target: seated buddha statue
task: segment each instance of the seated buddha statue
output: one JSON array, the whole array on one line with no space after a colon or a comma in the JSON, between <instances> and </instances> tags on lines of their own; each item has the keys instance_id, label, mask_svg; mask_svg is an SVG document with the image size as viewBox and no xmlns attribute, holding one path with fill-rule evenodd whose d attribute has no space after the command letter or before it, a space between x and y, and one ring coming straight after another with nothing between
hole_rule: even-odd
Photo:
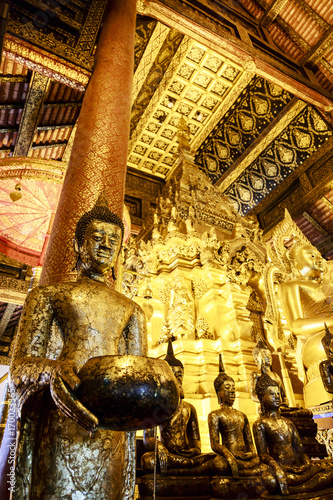
<instances>
[{"instance_id":1,"label":"seated buddha statue","mask_svg":"<svg viewBox=\"0 0 333 500\"><path fill-rule=\"evenodd\" d=\"M239 476L251 476L263 474L270 483L272 479L266 467L261 464L255 449L247 416L242 412L232 407L235 400L235 383L233 379L225 373L225 372L220 354L220 372L214 382L214 385L220 406L218 410L213 411L208 415L208 420L211 448L217 455L214 461L214 467L216 472L220 475L231 475L235 478L239 478Z\"/></svg>"},{"instance_id":2,"label":"seated buddha statue","mask_svg":"<svg viewBox=\"0 0 333 500\"><path fill-rule=\"evenodd\" d=\"M279 385L281 400L280 410L281 414L292 421L295 425L301 437L302 442L306 452L311 457L320 457L322 458L326 456L326 448L316 440L317 430L317 425L313 417L312 411L310 409L294 407L289 406L283 383L279 375L272 370L272 354L267 344L260 338L252 351L254 359L260 371L260 373L251 373L251 396L253 401L259 402L256 390L257 382L263 374L266 374Z\"/></svg>"},{"instance_id":3,"label":"seated buddha statue","mask_svg":"<svg viewBox=\"0 0 333 500\"><path fill-rule=\"evenodd\" d=\"M279 298L289 329L297 338L297 351L300 355L306 371L306 377L304 391L305 406L313 406L326 402L332 398L325 390L319 374L319 363L326 359L325 352L321 340L325 332L325 322L329 328L333 326L333 290L331 285L324 283L324 277L327 270L326 262L316 248L301 241L296 241L288 252L288 256L294 276L294 278L281 284L278 291Z\"/></svg>"},{"instance_id":4,"label":"seated buddha statue","mask_svg":"<svg viewBox=\"0 0 333 500\"><path fill-rule=\"evenodd\" d=\"M147 473L154 471L155 459L155 443L157 449L157 472L162 474L171 476L178 475L203 475L212 471L212 461L215 455L211 453L205 454L201 454L201 446L197 413L193 405L184 400L183 382L184 370L183 364L174 355L173 348L171 340L169 340L167 355L165 359L169 364L178 382L180 397L180 402L174 414L164 423L159 427L160 433L160 439L155 442L157 438L154 435L154 429L148 429L144 431L144 446L150 450L142 456L141 465L143 470Z\"/></svg>"},{"instance_id":5,"label":"seated buddha statue","mask_svg":"<svg viewBox=\"0 0 333 500\"><path fill-rule=\"evenodd\" d=\"M279 385L276 381L271 379L267 374L262 374L257 383L256 390L261 406L261 417L253 424L253 433L260 460L273 471L277 481L277 488L282 495L297 493L317 492L331 487L333 483L333 467L329 462L319 461L312 463L305 453L297 430L293 422L280 414L281 397Z\"/></svg>"},{"instance_id":6,"label":"seated buddha statue","mask_svg":"<svg viewBox=\"0 0 333 500\"><path fill-rule=\"evenodd\" d=\"M319 366L321 376L324 387L327 392L333 394L333 335L330 331L325 322L325 331L326 331L325 335L321 341L327 357L327 359L321 362Z\"/></svg>"},{"instance_id":7,"label":"seated buddha statue","mask_svg":"<svg viewBox=\"0 0 333 500\"><path fill-rule=\"evenodd\" d=\"M281 401L280 411L286 415L284 416L289 416L293 415L298 418L312 418L313 416L311 410L302 408L290 407L282 380L278 374L272 370L272 353L268 346L263 339L259 338L255 346L252 351L253 356L260 373L251 373L251 397L253 401L258 402L258 397L256 393L256 386L260 376L265 373L273 380L278 383L280 391Z\"/></svg>"}]
</instances>

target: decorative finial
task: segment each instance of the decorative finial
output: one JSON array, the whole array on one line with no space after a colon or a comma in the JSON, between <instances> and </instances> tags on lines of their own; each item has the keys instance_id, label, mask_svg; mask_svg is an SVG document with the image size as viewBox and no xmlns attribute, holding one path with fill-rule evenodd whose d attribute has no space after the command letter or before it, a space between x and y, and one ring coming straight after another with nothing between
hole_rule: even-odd
<instances>
[{"instance_id":1,"label":"decorative finial","mask_svg":"<svg viewBox=\"0 0 333 500\"><path fill-rule=\"evenodd\" d=\"M184 369L184 367L181 361L177 359L174 355L173 345L171 339L169 339L168 343L167 354L165 358L165 359L171 367L175 367L178 366Z\"/></svg>"},{"instance_id":2,"label":"decorative finial","mask_svg":"<svg viewBox=\"0 0 333 500\"><path fill-rule=\"evenodd\" d=\"M222 358L222 354L220 352L219 357L219 373L225 373L225 370Z\"/></svg>"},{"instance_id":3,"label":"decorative finial","mask_svg":"<svg viewBox=\"0 0 333 500\"><path fill-rule=\"evenodd\" d=\"M329 358L333 356L330 353L330 348L329 350L330 345L333 340L333 335L327 326L326 322L325 324L324 322L325 330L325 334L322 339L321 341L326 354L328 359Z\"/></svg>"},{"instance_id":4,"label":"decorative finial","mask_svg":"<svg viewBox=\"0 0 333 500\"><path fill-rule=\"evenodd\" d=\"M214 386L218 399L218 400L221 405L221 400L219 394L220 388L221 390L222 384L226 381L232 381L234 382L233 378L226 374L223 362L221 352L219 355L219 373L217 377L215 378L214 382Z\"/></svg>"},{"instance_id":5,"label":"decorative finial","mask_svg":"<svg viewBox=\"0 0 333 500\"><path fill-rule=\"evenodd\" d=\"M100 194L94 206L95 207L96 207L100 206L105 207L109 209L108 201L107 200L105 188L104 188Z\"/></svg>"}]
</instances>

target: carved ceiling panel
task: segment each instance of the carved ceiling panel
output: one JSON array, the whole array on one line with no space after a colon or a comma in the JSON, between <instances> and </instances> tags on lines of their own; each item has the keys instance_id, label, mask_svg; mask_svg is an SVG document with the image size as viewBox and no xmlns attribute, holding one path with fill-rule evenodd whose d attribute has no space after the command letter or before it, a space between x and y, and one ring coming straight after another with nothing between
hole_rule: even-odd
<instances>
[{"instance_id":1,"label":"carved ceiling panel","mask_svg":"<svg viewBox=\"0 0 333 500\"><path fill-rule=\"evenodd\" d=\"M200 147L196 155L196 162L199 166L209 177L214 184L241 155L273 120L291 100L293 96L282 88L265 80L261 77L255 76L249 84L241 93L236 101Z\"/></svg>"},{"instance_id":2,"label":"carved ceiling panel","mask_svg":"<svg viewBox=\"0 0 333 500\"><path fill-rule=\"evenodd\" d=\"M178 144L177 129L179 119L183 116L187 121L191 136L191 141L195 140L211 122L212 118L221 112L222 105L230 91L235 85L243 72L241 67L201 45L171 29L139 93L133 106L131 123L132 133L130 141L128 165L143 171L154 173L156 176L164 178L175 162Z\"/></svg>"},{"instance_id":3,"label":"carved ceiling panel","mask_svg":"<svg viewBox=\"0 0 333 500\"><path fill-rule=\"evenodd\" d=\"M263 199L326 141L332 136L332 127L324 121L312 106L308 105L272 143L268 145L259 157L250 165L242 176L225 192L237 211L243 215L247 214L253 207Z\"/></svg>"}]
</instances>

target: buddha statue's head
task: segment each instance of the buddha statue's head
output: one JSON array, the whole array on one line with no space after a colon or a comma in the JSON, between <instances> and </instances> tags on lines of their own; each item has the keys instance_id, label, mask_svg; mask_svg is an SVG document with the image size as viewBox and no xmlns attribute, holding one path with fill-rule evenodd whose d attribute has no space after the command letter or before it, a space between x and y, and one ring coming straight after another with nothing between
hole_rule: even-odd
<instances>
[{"instance_id":1,"label":"buddha statue's head","mask_svg":"<svg viewBox=\"0 0 333 500\"><path fill-rule=\"evenodd\" d=\"M327 357L328 359L333 360L333 335L325 323L325 334L321 341Z\"/></svg>"},{"instance_id":2,"label":"buddha statue's head","mask_svg":"<svg viewBox=\"0 0 333 500\"><path fill-rule=\"evenodd\" d=\"M326 270L327 265L325 260L317 249L311 245L301 241L296 241L289 250L288 254L291 264L293 273L297 277L304 277L310 279L318 279Z\"/></svg>"},{"instance_id":3,"label":"buddha statue's head","mask_svg":"<svg viewBox=\"0 0 333 500\"><path fill-rule=\"evenodd\" d=\"M121 248L124 232L124 224L120 217L115 214L108 208L104 193L102 193L92 210L85 213L79 220L76 227L74 242L74 249L77 259L76 267L78 271L83 269L92 274L107 276L111 269L115 278L113 269Z\"/></svg>"},{"instance_id":4,"label":"buddha statue's head","mask_svg":"<svg viewBox=\"0 0 333 500\"><path fill-rule=\"evenodd\" d=\"M255 346L252 351L252 352L255 362L260 371L263 366L270 367L272 363L272 355L270 350L268 346L264 341L262 338L259 338L256 345Z\"/></svg>"},{"instance_id":5,"label":"buddha statue's head","mask_svg":"<svg viewBox=\"0 0 333 500\"><path fill-rule=\"evenodd\" d=\"M173 372L178 383L179 392L180 394L180 398L184 399L184 392L182 384L183 383L184 371L184 367L181 361L177 359L174 355L174 354L172 342L169 338L167 354L165 358L165 361L167 361L171 368Z\"/></svg>"},{"instance_id":6,"label":"buddha statue's head","mask_svg":"<svg viewBox=\"0 0 333 500\"><path fill-rule=\"evenodd\" d=\"M265 373L259 377L256 386L256 393L261 404L261 408L263 413L265 413L270 410L278 410L281 404L281 399L280 388L278 383L272 379Z\"/></svg>"},{"instance_id":7,"label":"buddha statue's head","mask_svg":"<svg viewBox=\"0 0 333 500\"><path fill-rule=\"evenodd\" d=\"M214 386L218 400L219 404L224 405L231 407L235 400L235 383L233 379L226 374L223 364L222 359L221 353L219 356L219 374L214 381Z\"/></svg>"}]
</instances>

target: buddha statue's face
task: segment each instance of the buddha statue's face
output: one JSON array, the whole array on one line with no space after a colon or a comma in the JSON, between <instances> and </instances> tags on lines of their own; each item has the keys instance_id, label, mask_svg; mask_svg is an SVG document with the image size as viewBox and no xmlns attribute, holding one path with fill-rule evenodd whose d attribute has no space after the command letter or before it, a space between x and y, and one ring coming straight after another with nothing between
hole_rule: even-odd
<instances>
[{"instance_id":1,"label":"buddha statue's face","mask_svg":"<svg viewBox=\"0 0 333 500\"><path fill-rule=\"evenodd\" d=\"M294 261L294 265L301 275L301 276L313 279L319 278L325 271L326 267L326 263L320 253L315 247L309 245L307 246L303 246L299 249L297 253Z\"/></svg>"},{"instance_id":2,"label":"buddha statue's face","mask_svg":"<svg viewBox=\"0 0 333 500\"><path fill-rule=\"evenodd\" d=\"M180 366L171 366L172 370L178 383L178 387L181 399L182 398L184 398L184 392L182 384L183 382L184 371L182 367Z\"/></svg>"},{"instance_id":3,"label":"buddha statue's face","mask_svg":"<svg viewBox=\"0 0 333 500\"><path fill-rule=\"evenodd\" d=\"M266 366L266 367L270 367L272 363L272 355L270 350L268 349L261 349L258 355L258 361L259 367Z\"/></svg>"},{"instance_id":4,"label":"buddha statue's face","mask_svg":"<svg viewBox=\"0 0 333 500\"><path fill-rule=\"evenodd\" d=\"M121 246L122 234L121 228L114 224L102 221L95 220L90 223L86 230L83 245L78 250L81 263L84 269L103 274L107 274L115 264Z\"/></svg>"},{"instance_id":5,"label":"buddha statue's face","mask_svg":"<svg viewBox=\"0 0 333 500\"><path fill-rule=\"evenodd\" d=\"M235 400L235 382L232 380L226 379L223 383L220 388L218 392L218 397L220 404L223 404L227 406L232 406Z\"/></svg>"},{"instance_id":6,"label":"buddha statue's face","mask_svg":"<svg viewBox=\"0 0 333 500\"><path fill-rule=\"evenodd\" d=\"M267 410L278 410L280 406L281 402L280 390L278 386L272 385L273 386L268 386L263 397L262 396L261 402Z\"/></svg>"}]
</instances>

